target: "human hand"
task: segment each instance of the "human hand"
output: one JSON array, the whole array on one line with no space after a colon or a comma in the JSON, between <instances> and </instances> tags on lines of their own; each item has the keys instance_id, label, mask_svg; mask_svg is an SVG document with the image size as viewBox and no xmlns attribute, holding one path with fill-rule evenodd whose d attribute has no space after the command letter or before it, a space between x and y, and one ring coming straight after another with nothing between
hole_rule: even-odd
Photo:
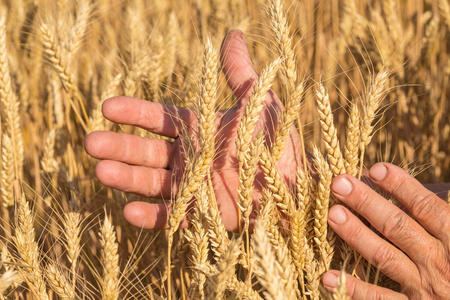
<instances>
[{"instance_id":1,"label":"human hand","mask_svg":"<svg viewBox=\"0 0 450 300\"><path fill-rule=\"evenodd\" d=\"M346 276L348 296L357 299L450 299L450 206L400 168L388 163L378 163L371 168L369 172L370 179L378 186L397 199L414 216L415 221L403 211L382 197L369 187L352 176L346 175L340 175L332 182L332 191L336 197L359 213L369 222L395 246L386 241L374 233L346 208L340 205L336 205L330 209L328 222L331 228L344 240L371 263L389 277L402 285L402 294L364 282L349 275ZM331 291L337 284L338 271L329 271L324 276L323 280L325 287Z\"/></svg>"},{"instance_id":2,"label":"human hand","mask_svg":"<svg viewBox=\"0 0 450 300\"><path fill-rule=\"evenodd\" d=\"M160 139L151 139L110 132L94 132L87 136L85 146L87 153L101 160L96 166L96 176L104 185L124 191L155 198L171 199L176 194L184 169L184 161L180 139L177 138L184 124L193 129L198 125L195 114L188 109L127 97L117 97L105 100L102 110L105 117L113 122L138 126L155 133L176 139L173 143ZM211 179L226 230L235 231L238 227L237 193L239 180L235 141L238 127L248 101L258 77L250 57L245 39L242 32L234 30L229 32L223 42L220 55L223 71L230 87L238 100L237 106L217 113L216 156L211 167ZM127 221L137 227L149 229L167 227L167 219L168 205L139 202L131 202L124 209L124 216ZM299 135L293 124L284 154L278 162L278 168L281 176L289 183L295 182L297 168L301 161L301 144ZM275 94L269 90L255 133L264 128L266 146L273 139L283 106ZM254 198L256 203L260 197L264 176L259 169L255 182ZM186 221L181 226L187 226Z\"/></svg>"}]
</instances>

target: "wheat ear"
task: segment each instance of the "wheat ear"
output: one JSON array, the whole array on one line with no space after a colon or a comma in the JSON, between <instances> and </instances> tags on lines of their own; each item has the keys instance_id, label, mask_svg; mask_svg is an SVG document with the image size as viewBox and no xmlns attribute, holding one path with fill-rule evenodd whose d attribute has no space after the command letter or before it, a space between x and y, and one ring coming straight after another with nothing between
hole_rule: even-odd
<instances>
[{"instance_id":1,"label":"wheat ear","mask_svg":"<svg viewBox=\"0 0 450 300\"><path fill-rule=\"evenodd\" d=\"M201 102L201 108L199 120L200 132L200 138L206 134L212 133L208 138L200 139L202 152L196 154L192 164L192 168L188 172L185 179L182 182L175 202L170 213L168 221L169 228L168 237L168 276L167 280L168 286L168 298L171 300L170 256L173 239L173 235L178 228L180 223L185 216L187 207L193 196L206 176L214 155L214 134L215 110L215 106L217 87L217 73L218 57L217 52L213 47L210 41L206 44L204 51L204 70L202 80L202 87L200 92Z\"/></svg>"},{"instance_id":2,"label":"wheat ear","mask_svg":"<svg viewBox=\"0 0 450 300\"><path fill-rule=\"evenodd\" d=\"M267 18L269 22L272 35L275 39L278 52L283 61L282 63L284 76L286 77L289 91L291 94L294 90L295 86L295 82L297 78L296 64L295 57L292 45L293 44L288 23L283 11L283 7L280 0L273 0L266 4L262 3Z\"/></svg>"},{"instance_id":3,"label":"wheat ear","mask_svg":"<svg viewBox=\"0 0 450 300\"><path fill-rule=\"evenodd\" d=\"M277 59L263 70L257 83L255 84L254 89L245 108L245 112L242 118L237 131L236 145L237 151L237 156L239 163L239 167L241 168L244 161L245 154L249 148L257 121L258 121L260 112L261 112L264 106L263 104L266 98L267 93L271 87L276 74L281 64L281 59Z\"/></svg>"},{"instance_id":4,"label":"wheat ear","mask_svg":"<svg viewBox=\"0 0 450 300\"><path fill-rule=\"evenodd\" d=\"M107 99L112 97L117 94L117 90L119 86L122 81L123 77L122 73L118 73L106 87L104 91L102 92L101 97L101 101L99 101L97 107L94 108L91 119L92 126L94 130L107 130L110 128L107 124L108 121L104 118L102 112L102 108L103 102Z\"/></svg>"},{"instance_id":5,"label":"wheat ear","mask_svg":"<svg viewBox=\"0 0 450 300\"><path fill-rule=\"evenodd\" d=\"M352 299L347 295L346 279L346 275L344 270L341 270L340 274L338 278L338 284L335 288L332 296L333 300L348 300Z\"/></svg>"},{"instance_id":6,"label":"wheat ear","mask_svg":"<svg viewBox=\"0 0 450 300\"><path fill-rule=\"evenodd\" d=\"M238 260L240 253L240 246L242 242L240 239L234 239L230 241L227 250L218 262L216 274L209 278L210 299L223 299L223 295L227 287L228 283L230 279L235 277L235 266Z\"/></svg>"},{"instance_id":7,"label":"wheat ear","mask_svg":"<svg viewBox=\"0 0 450 300\"><path fill-rule=\"evenodd\" d=\"M84 106L81 93L76 84L74 75L71 71L69 64L68 66L69 61L66 54L58 44L54 35L47 24L41 23L40 29L43 39L43 45L49 59L68 92L72 91L74 97L78 102L84 117L84 121L81 116L74 102L71 99L70 104L73 109L85 131L88 132L88 128L92 132L92 128L86 110Z\"/></svg>"},{"instance_id":8,"label":"wheat ear","mask_svg":"<svg viewBox=\"0 0 450 300\"><path fill-rule=\"evenodd\" d=\"M330 169L328 164L316 146L314 148L314 163L317 172L320 178L315 204L314 215L314 228L315 236L314 240L319 250L319 258L320 266L319 270L324 271L328 271L330 267L331 262L334 251L333 246L328 238L328 227L327 223L328 217L328 212L330 200L330 187L333 174Z\"/></svg>"},{"instance_id":9,"label":"wheat ear","mask_svg":"<svg viewBox=\"0 0 450 300\"><path fill-rule=\"evenodd\" d=\"M296 292L300 294L297 287L297 280L296 282L297 275L293 263L293 259L289 251L288 246L277 225L279 222L279 218L277 215L277 210L276 206L273 202L273 197L268 189L264 188L263 191L264 205L260 212L259 220L263 227L276 255L277 260L280 266L280 275L282 284L283 284L285 293L289 299L295 299Z\"/></svg>"},{"instance_id":10,"label":"wheat ear","mask_svg":"<svg viewBox=\"0 0 450 300\"><path fill-rule=\"evenodd\" d=\"M6 208L14 205L14 179L15 179L13 146L12 145L11 138L6 134L2 134L1 156L2 160L1 179L1 191L2 207Z\"/></svg>"},{"instance_id":11,"label":"wheat ear","mask_svg":"<svg viewBox=\"0 0 450 300\"><path fill-rule=\"evenodd\" d=\"M23 171L24 150L23 145L23 136L21 128L21 124L19 110L19 102L15 93L13 92L10 71L8 63L7 39L6 22L6 11L2 11L0 15L0 98L5 110L6 120L5 120L7 132L9 134L11 145L12 162L14 166L14 179L20 178Z\"/></svg>"},{"instance_id":12,"label":"wheat ear","mask_svg":"<svg viewBox=\"0 0 450 300\"><path fill-rule=\"evenodd\" d=\"M274 160L277 161L282 157L290 132L291 127L294 123L300 112L300 109L302 105L302 99L304 92L304 84L302 83L296 87L294 91L290 97L285 109L282 113L281 120L276 132L275 137L275 141L273 144L271 149Z\"/></svg>"},{"instance_id":13,"label":"wheat ear","mask_svg":"<svg viewBox=\"0 0 450 300\"><path fill-rule=\"evenodd\" d=\"M372 133L374 125L372 125L375 118L380 104L384 98L385 94L385 90L388 78L388 71L381 71L371 82L363 102L363 114L361 128L360 160L360 167L359 176L361 176L364 156L365 151L365 147L369 144L372 138Z\"/></svg>"},{"instance_id":14,"label":"wheat ear","mask_svg":"<svg viewBox=\"0 0 450 300\"><path fill-rule=\"evenodd\" d=\"M448 1L449 0L439 0L439 9L443 18L444 18L448 30L450 30L450 5Z\"/></svg>"},{"instance_id":15,"label":"wheat ear","mask_svg":"<svg viewBox=\"0 0 450 300\"><path fill-rule=\"evenodd\" d=\"M277 202L277 205L281 210L284 213L290 218L293 216L296 210L295 204L286 183L279 173L275 162L268 149L264 145L261 155L260 164L265 176L266 181L270 190L272 191L273 195Z\"/></svg>"},{"instance_id":16,"label":"wheat ear","mask_svg":"<svg viewBox=\"0 0 450 300\"><path fill-rule=\"evenodd\" d=\"M116 239L116 234L112 223L110 219L106 213L105 215L104 221L100 229L100 233L99 234L100 238L101 252L101 263L103 267L103 276L101 281L102 295L102 300L110 300L119 298L119 277L120 273L119 262L118 245Z\"/></svg>"},{"instance_id":17,"label":"wheat ear","mask_svg":"<svg viewBox=\"0 0 450 300\"><path fill-rule=\"evenodd\" d=\"M45 300L49 299L46 289L46 285L43 279L44 278L39 259L39 249L35 239L35 231L33 225L33 215L28 202L24 194L22 194L18 199L18 225L15 231L15 235L13 238L17 251L20 256L20 262L25 265L30 266L30 268L24 268L25 277L31 286L37 298L41 300Z\"/></svg>"},{"instance_id":18,"label":"wheat ear","mask_svg":"<svg viewBox=\"0 0 450 300\"><path fill-rule=\"evenodd\" d=\"M345 169L347 173L353 176L357 176L358 172L359 153L360 139L361 138L360 131L360 115L358 107L356 103L352 103L351 108L350 114L348 119L346 133L346 143L344 151L345 162Z\"/></svg>"},{"instance_id":19,"label":"wheat ear","mask_svg":"<svg viewBox=\"0 0 450 300\"><path fill-rule=\"evenodd\" d=\"M205 269L209 262L208 258L209 246L207 228L207 224L205 218L208 208L207 192L208 188L206 180L204 181L196 193L196 199L193 213L189 217L191 227L185 231L185 236L190 247L190 252L189 263L192 264L193 269L192 276L192 280L189 294L191 298L198 298L205 299L204 286L206 281L206 277L204 273L197 271L199 269Z\"/></svg>"},{"instance_id":20,"label":"wheat ear","mask_svg":"<svg viewBox=\"0 0 450 300\"><path fill-rule=\"evenodd\" d=\"M305 264L304 268L305 272L305 277L307 281L306 288L307 292L312 300L319 300L320 292L319 293L320 278L320 274L318 270L318 263L314 255L314 251L308 246L306 247Z\"/></svg>"},{"instance_id":21,"label":"wheat ear","mask_svg":"<svg viewBox=\"0 0 450 300\"><path fill-rule=\"evenodd\" d=\"M255 232L252 240L252 244L257 265L255 272L258 277L259 281L266 291L263 293L266 299L289 299L282 284L281 272L281 267L274 253L268 237L265 231L260 219L257 219L255 226Z\"/></svg>"},{"instance_id":22,"label":"wheat ear","mask_svg":"<svg viewBox=\"0 0 450 300\"><path fill-rule=\"evenodd\" d=\"M71 61L80 47L86 32L87 26L91 15L93 10L93 8L90 2L86 0L78 1L80 2L75 25L72 28L70 34L70 39L69 43L67 47L69 55L69 61Z\"/></svg>"},{"instance_id":23,"label":"wheat ear","mask_svg":"<svg viewBox=\"0 0 450 300\"><path fill-rule=\"evenodd\" d=\"M9 270L7 271L1 275L0 280L0 297L2 297L4 292L17 280L19 276L18 276L17 272L12 270Z\"/></svg>"},{"instance_id":24,"label":"wheat ear","mask_svg":"<svg viewBox=\"0 0 450 300\"><path fill-rule=\"evenodd\" d=\"M304 286L303 269L306 252L305 251L307 244L306 227L307 223L306 219L307 213L307 207L311 206L310 187L310 178L304 171L299 168L297 172L297 198L298 208L296 213L291 220L290 227L290 237L289 244L294 264L297 270L299 281L304 294Z\"/></svg>"},{"instance_id":25,"label":"wheat ear","mask_svg":"<svg viewBox=\"0 0 450 300\"><path fill-rule=\"evenodd\" d=\"M344 164L339 142L337 135L337 131L334 124L332 111L328 93L322 83L317 84L316 96L318 108L323 137L326 147L328 159L331 165L331 169L335 175L344 174L345 170Z\"/></svg>"},{"instance_id":26,"label":"wheat ear","mask_svg":"<svg viewBox=\"0 0 450 300\"><path fill-rule=\"evenodd\" d=\"M82 228L81 227L82 217L79 212L74 210L74 211L65 212L63 222L64 230L64 234L66 239L67 247L67 258L71 265L72 281L73 286L75 286L77 275L76 273L77 261L81 251L81 244L80 244Z\"/></svg>"},{"instance_id":27,"label":"wheat ear","mask_svg":"<svg viewBox=\"0 0 450 300\"><path fill-rule=\"evenodd\" d=\"M239 280L235 277L233 275L229 281L227 289L237 295L239 299L252 300L261 300L263 299L256 290L253 290L251 286L249 286L242 281Z\"/></svg>"},{"instance_id":28,"label":"wheat ear","mask_svg":"<svg viewBox=\"0 0 450 300\"><path fill-rule=\"evenodd\" d=\"M55 158L55 151L56 129L52 129L49 133L45 141L44 150L44 154L41 161L42 168L45 172L49 173L53 173L58 171L58 163Z\"/></svg>"},{"instance_id":29,"label":"wheat ear","mask_svg":"<svg viewBox=\"0 0 450 300\"><path fill-rule=\"evenodd\" d=\"M72 300L76 299L76 295L74 290L72 286L68 282L66 276L58 269L54 263L50 263L47 267L46 272L46 277L49 284L51 288L61 299L66 300Z\"/></svg>"}]
</instances>

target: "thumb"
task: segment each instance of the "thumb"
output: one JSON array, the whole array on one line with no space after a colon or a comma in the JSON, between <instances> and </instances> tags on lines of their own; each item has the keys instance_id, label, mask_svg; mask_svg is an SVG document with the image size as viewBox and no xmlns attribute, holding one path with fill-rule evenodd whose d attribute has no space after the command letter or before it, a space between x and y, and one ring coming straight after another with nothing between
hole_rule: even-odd
<instances>
[{"instance_id":1,"label":"thumb","mask_svg":"<svg viewBox=\"0 0 450 300\"><path fill-rule=\"evenodd\" d=\"M244 106L242 102L247 100L249 95L252 93L254 85L258 79L258 75L255 69L249 53L245 37L242 31L238 30L232 30L227 33L224 39L221 47L220 56L222 67L229 86L233 91L238 100L238 106Z\"/></svg>"}]
</instances>

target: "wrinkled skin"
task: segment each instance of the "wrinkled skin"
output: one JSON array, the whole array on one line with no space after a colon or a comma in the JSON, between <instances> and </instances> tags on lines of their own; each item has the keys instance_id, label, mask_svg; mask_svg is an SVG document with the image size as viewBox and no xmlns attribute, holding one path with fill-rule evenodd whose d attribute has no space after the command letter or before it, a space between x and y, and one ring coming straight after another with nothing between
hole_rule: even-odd
<instances>
[{"instance_id":1,"label":"wrinkled skin","mask_svg":"<svg viewBox=\"0 0 450 300\"><path fill-rule=\"evenodd\" d=\"M331 228L370 262L384 273L401 284L403 289L401 294L364 282L347 275L348 295L355 299L449 299L450 285L450 207L400 168L386 163L378 163L369 172L370 180L399 200L415 217L415 221L363 183L348 175L340 175L333 181L332 189L337 198L359 213L395 245L390 244L379 237L345 207L336 205L329 210L329 224ZM101 160L96 167L96 175L104 185L124 191L157 198L170 199L176 193L183 171L183 156L180 139L170 142L164 140L143 138L131 135L108 132L93 132L86 138L85 148L90 155ZM234 231L238 228L237 202L238 172L235 144L236 132L250 94L258 77L251 60L243 34L239 31L230 31L225 38L221 50L221 61L224 74L238 101L235 107L218 113L216 136L216 156L211 170L213 185L224 224L227 230ZM197 125L196 116L187 109L126 97L117 97L104 101L103 115L113 122L138 126L155 133L177 139L184 123L194 130ZM123 213L126 220L136 227L149 229L158 228L167 228L167 217L168 205L133 202L126 206ZM279 170L284 179L291 185L295 182L296 170L302 162L300 137L292 126L290 138L283 156L278 163ZM266 144L272 139L283 107L276 95L269 91L258 127L264 129ZM337 271L329 271L323 278L325 287L331 291L336 285ZM258 171L254 196L256 208L263 183L263 175ZM182 226L189 226L184 220Z\"/></svg>"},{"instance_id":2,"label":"wrinkled skin","mask_svg":"<svg viewBox=\"0 0 450 300\"><path fill-rule=\"evenodd\" d=\"M414 216L415 220L402 210L378 194L368 186L350 175L341 175L334 179L332 186L332 191L336 197L359 213L394 245L379 237L346 208L340 205L336 205L329 210L329 224L333 230L376 267L392 279L401 284L402 288L402 294L361 281L347 274L347 287L349 296L356 299L450 299L450 206L437 196L400 168L389 163L378 163L371 168L369 172L370 179L379 187L395 198ZM336 277L339 271L330 271L324 277L324 284L331 292L336 284Z\"/></svg>"}]
</instances>

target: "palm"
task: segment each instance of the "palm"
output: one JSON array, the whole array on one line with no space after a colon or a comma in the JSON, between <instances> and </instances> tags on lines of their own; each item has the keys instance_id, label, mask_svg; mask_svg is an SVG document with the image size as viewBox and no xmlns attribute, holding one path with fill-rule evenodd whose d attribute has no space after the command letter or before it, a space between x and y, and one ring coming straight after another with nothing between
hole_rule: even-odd
<instances>
[{"instance_id":1,"label":"palm","mask_svg":"<svg viewBox=\"0 0 450 300\"><path fill-rule=\"evenodd\" d=\"M94 132L86 138L86 149L89 154L103 160L97 165L96 175L103 184L114 188L147 196L168 199L174 195L184 171L182 167L184 161L180 138L171 143L163 140L145 139L134 136L107 132ZM229 230L235 230L238 226L237 207L236 203L238 186L238 168L235 141L239 124L254 83L257 79L242 32L233 31L228 34L222 47L221 58L224 72L230 86L239 100L236 107L218 113L219 121L216 136L216 156L211 169L211 177L218 204L225 227ZM126 97L118 97L106 101L103 107L104 116L115 122L139 126L156 133L175 138L179 135L183 123L195 128L195 115L189 110ZM124 216L133 225L145 228L161 228L166 226L167 210L164 204L152 204L141 202L135 202L127 205L124 210ZM294 182L297 167L300 162L300 139L296 130L292 128L286 150L278 165L281 175L289 182ZM264 129L266 144L273 138L283 106L275 95L269 92L265 105L257 125L257 130ZM254 197L256 202L261 192L261 186L263 182L263 174L258 170Z\"/></svg>"}]
</instances>

